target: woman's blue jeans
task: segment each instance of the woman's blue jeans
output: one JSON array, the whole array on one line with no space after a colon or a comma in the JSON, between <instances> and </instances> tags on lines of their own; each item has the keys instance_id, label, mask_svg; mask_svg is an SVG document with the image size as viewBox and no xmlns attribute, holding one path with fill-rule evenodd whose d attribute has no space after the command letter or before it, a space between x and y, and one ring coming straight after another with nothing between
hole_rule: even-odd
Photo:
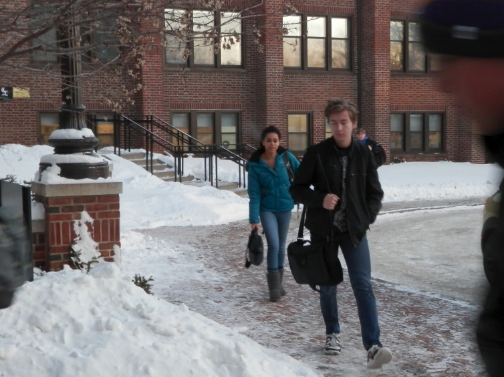
<instances>
[{"instance_id":1,"label":"woman's blue jeans","mask_svg":"<svg viewBox=\"0 0 504 377\"><path fill-rule=\"evenodd\" d=\"M337 236L339 240L339 244L346 262L351 285L355 296L358 310L358 314L360 322L363 345L366 350L375 344L380 345L380 331L376 303L371 282L371 264L368 244L366 236L364 236L358 246L354 247L348 233ZM320 286L320 304L322 313L326 327L326 334L340 333L340 328L338 316L337 295L337 286ZM312 236L312 242L316 242L321 239Z\"/></svg>"},{"instance_id":2,"label":"woman's blue jeans","mask_svg":"<svg viewBox=\"0 0 504 377\"><path fill-rule=\"evenodd\" d=\"M267 242L267 269L270 271L275 271L284 267L286 248L286 242L292 213L291 211L285 212L279 212L275 213L267 211L260 211L260 218L262 226L263 227Z\"/></svg>"}]
</instances>

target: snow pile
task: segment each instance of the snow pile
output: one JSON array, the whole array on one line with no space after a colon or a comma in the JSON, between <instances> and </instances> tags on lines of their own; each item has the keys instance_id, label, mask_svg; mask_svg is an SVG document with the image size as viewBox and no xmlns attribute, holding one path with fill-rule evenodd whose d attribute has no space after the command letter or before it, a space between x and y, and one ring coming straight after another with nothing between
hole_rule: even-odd
<instances>
[{"instance_id":1,"label":"snow pile","mask_svg":"<svg viewBox=\"0 0 504 377\"><path fill-rule=\"evenodd\" d=\"M30 377L36 376L108 377L115 376L131 377L146 376L216 376L318 376L310 368L288 356L261 346L250 339L189 310L184 304L177 306L148 295L121 273L114 263L99 263L88 275L66 267L62 272L49 273L21 287L17 292L15 304L7 310L0 311L0 322L2 326L2 336L0 340L0 368L2 376Z\"/></svg>"}]
</instances>

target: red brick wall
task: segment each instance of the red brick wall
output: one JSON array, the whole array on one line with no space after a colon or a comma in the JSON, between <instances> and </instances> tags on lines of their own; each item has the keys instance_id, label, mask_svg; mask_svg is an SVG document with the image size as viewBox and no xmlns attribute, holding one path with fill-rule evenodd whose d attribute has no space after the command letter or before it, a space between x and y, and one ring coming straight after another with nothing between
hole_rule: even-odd
<instances>
[{"instance_id":1,"label":"red brick wall","mask_svg":"<svg viewBox=\"0 0 504 377\"><path fill-rule=\"evenodd\" d=\"M98 250L106 261L113 261L114 253L114 245L120 246L120 226L119 195L103 195L101 196L90 196L47 198L37 196L37 200L44 204L46 216L45 222L46 234L45 243L46 241L45 251L46 255L45 266L46 270L60 270L64 264L70 264L70 248L77 236L74 231L74 222L81 219L81 212L85 210L94 221L89 230L94 241L99 244Z\"/></svg>"},{"instance_id":2,"label":"red brick wall","mask_svg":"<svg viewBox=\"0 0 504 377\"><path fill-rule=\"evenodd\" d=\"M413 19L418 6L417 0L394 1L388 0L362 0L363 31L362 42L357 37L358 17L357 0L295 0L294 5L301 12L341 15L350 15L352 24L353 69L348 72L293 73L284 71L282 35L280 29L284 0L266 0L258 10L269 16L245 20L244 55L244 69L208 70L194 69L183 72L165 67L162 46L154 47L144 59L146 63L141 69L141 82L144 88L135 98L136 104L125 107L125 114L148 115L154 114L169 122L173 111L196 110L235 110L241 112L241 141L257 145L261 129L268 124L275 124L285 133L287 125L286 114L290 111L307 111L313 114L313 143L325 137L323 109L328 98L343 97L358 103L359 77L357 56L358 42L362 43L361 76L361 126L367 129L369 136L382 143L389 155L389 134L390 112L395 110L444 108L446 115L446 152L439 155L401 155L409 160L449 159L455 161L483 162L484 158L480 140L470 127L470 121L460 116L459 109L451 97L439 91L433 74L390 74L389 22L391 17ZM0 85L29 87L31 99L0 103L0 144L13 143L33 145L38 143L38 111L44 109L58 109L61 101L59 83L47 75L0 69ZM130 90L134 84L125 73L128 67L124 65L122 75L91 77L84 82L84 103L88 109L111 109L105 99L118 100L117 95L123 84ZM255 21L261 29L264 52L258 52L250 32Z\"/></svg>"}]
</instances>

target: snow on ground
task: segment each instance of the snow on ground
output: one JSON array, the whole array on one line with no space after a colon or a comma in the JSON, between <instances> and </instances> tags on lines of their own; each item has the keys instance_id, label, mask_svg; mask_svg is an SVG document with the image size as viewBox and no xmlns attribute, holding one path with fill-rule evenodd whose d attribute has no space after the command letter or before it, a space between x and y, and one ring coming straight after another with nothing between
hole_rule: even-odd
<instances>
[{"instance_id":1,"label":"snow on ground","mask_svg":"<svg viewBox=\"0 0 504 377\"><path fill-rule=\"evenodd\" d=\"M142 234L138 229L152 229L164 226L211 226L239 221L248 218L248 200L226 191L217 190L212 187L195 187L174 183L165 183L132 163L109 154L114 166L113 180L123 182L124 192L121 196L121 225L124 269L121 273L113 264L103 263L88 275L69 270L44 274L18 290L14 306L0 312L2 335L0 339L0 376L30 377L34 375L43 377L56 376L173 376L182 377L195 375L214 376L317 376L311 368L270 348L266 348L239 334L239 329L226 328L192 311L182 302L177 305L146 294L132 283L132 275L139 271L152 271L156 276L156 292L169 291L173 282L198 281L203 288L206 282L225 285L227 278L212 269L194 253L205 246L180 244ZM380 167L379 173L385 193L385 202L477 197L488 196L496 190L501 174L497 166L446 162L431 163L407 163ZM0 146L0 178L13 174L19 182L34 180L41 156L52 153L52 148L45 146L27 147L12 144ZM237 170L220 163L219 177L228 181L236 180ZM187 173L201 174L202 163L199 158L185 160ZM189 298L198 292L191 291L199 284L190 283L184 287ZM235 230L226 237L244 236ZM192 237L184 232L189 243Z\"/></svg>"}]
</instances>

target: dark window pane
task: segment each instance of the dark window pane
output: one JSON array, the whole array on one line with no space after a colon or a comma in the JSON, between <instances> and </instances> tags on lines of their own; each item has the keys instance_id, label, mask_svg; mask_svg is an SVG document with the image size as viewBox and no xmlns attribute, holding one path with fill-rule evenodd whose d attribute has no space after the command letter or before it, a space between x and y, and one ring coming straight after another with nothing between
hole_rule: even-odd
<instances>
[{"instance_id":1,"label":"dark window pane","mask_svg":"<svg viewBox=\"0 0 504 377\"><path fill-rule=\"evenodd\" d=\"M410 135L410 148L413 149L423 149L422 134L421 132L411 132Z\"/></svg>"},{"instance_id":2,"label":"dark window pane","mask_svg":"<svg viewBox=\"0 0 504 377\"><path fill-rule=\"evenodd\" d=\"M429 114L429 131L441 131L442 129L442 115L440 114Z\"/></svg>"},{"instance_id":3,"label":"dark window pane","mask_svg":"<svg viewBox=\"0 0 504 377\"><path fill-rule=\"evenodd\" d=\"M289 133L302 132L307 132L308 130L308 115L306 114L288 114L288 131Z\"/></svg>"},{"instance_id":4,"label":"dark window pane","mask_svg":"<svg viewBox=\"0 0 504 377\"><path fill-rule=\"evenodd\" d=\"M425 52L423 46L419 43L409 43L409 59L408 70L413 71L425 71L425 63L426 65Z\"/></svg>"},{"instance_id":5,"label":"dark window pane","mask_svg":"<svg viewBox=\"0 0 504 377\"><path fill-rule=\"evenodd\" d=\"M429 132L429 149L441 149L442 147L442 139L441 132Z\"/></svg>"},{"instance_id":6,"label":"dark window pane","mask_svg":"<svg viewBox=\"0 0 504 377\"><path fill-rule=\"evenodd\" d=\"M348 52L349 48L349 44L348 40L332 40L332 68L348 68L349 64Z\"/></svg>"},{"instance_id":7,"label":"dark window pane","mask_svg":"<svg viewBox=\"0 0 504 377\"><path fill-rule=\"evenodd\" d=\"M416 22L410 22L408 25L408 31L409 31L408 35L408 39L409 41L420 42L421 40L420 23Z\"/></svg>"},{"instance_id":8,"label":"dark window pane","mask_svg":"<svg viewBox=\"0 0 504 377\"><path fill-rule=\"evenodd\" d=\"M325 46L325 39L317 39L309 38L307 42L308 63L308 67L320 68L324 68L326 66L325 61L326 57Z\"/></svg>"},{"instance_id":9,"label":"dark window pane","mask_svg":"<svg viewBox=\"0 0 504 377\"><path fill-rule=\"evenodd\" d=\"M222 114L221 117L221 132L224 133L236 133L237 127L237 114Z\"/></svg>"},{"instance_id":10,"label":"dark window pane","mask_svg":"<svg viewBox=\"0 0 504 377\"><path fill-rule=\"evenodd\" d=\"M236 134L221 134L222 144L227 144L227 149L236 149L236 141L237 139Z\"/></svg>"},{"instance_id":11,"label":"dark window pane","mask_svg":"<svg viewBox=\"0 0 504 377\"><path fill-rule=\"evenodd\" d=\"M288 149L292 151L302 151L306 149L308 145L308 135L304 134L289 134L289 136Z\"/></svg>"},{"instance_id":12,"label":"dark window pane","mask_svg":"<svg viewBox=\"0 0 504 377\"><path fill-rule=\"evenodd\" d=\"M197 34L194 40L194 63L201 65L213 65L215 57L214 48L214 40L208 37L208 33L214 28L214 19L213 12L207 11L193 11L193 32Z\"/></svg>"},{"instance_id":13,"label":"dark window pane","mask_svg":"<svg viewBox=\"0 0 504 377\"><path fill-rule=\"evenodd\" d=\"M301 67L301 38L284 38L283 49L283 61L284 67Z\"/></svg>"},{"instance_id":14,"label":"dark window pane","mask_svg":"<svg viewBox=\"0 0 504 377\"><path fill-rule=\"evenodd\" d=\"M391 114L390 127L391 132L390 135L391 139L390 148L393 149L399 149L404 150L404 116L401 114Z\"/></svg>"},{"instance_id":15,"label":"dark window pane","mask_svg":"<svg viewBox=\"0 0 504 377\"><path fill-rule=\"evenodd\" d=\"M391 41L403 41L404 39L404 23L401 21L391 21L390 26L390 37Z\"/></svg>"},{"instance_id":16,"label":"dark window pane","mask_svg":"<svg viewBox=\"0 0 504 377\"><path fill-rule=\"evenodd\" d=\"M325 38L326 36L326 18L322 17L312 17L308 16L307 23L307 36L310 37L321 37Z\"/></svg>"},{"instance_id":17,"label":"dark window pane","mask_svg":"<svg viewBox=\"0 0 504 377\"><path fill-rule=\"evenodd\" d=\"M348 20L345 18L332 18L331 21L331 37L334 38L340 38L344 39L348 38Z\"/></svg>"},{"instance_id":18,"label":"dark window pane","mask_svg":"<svg viewBox=\"0 0 504 377\"><path fill-rule=\"evenodd\" d=\"M409 130L412 132L422 132L423 128L423 114L410 114L409 119L410 117Z\"/></svg>"},{"instance_id":19,"label":"dark window pane","mask_svg":"<svg viewBox=\"0 0 504 377\"><path fill-rule=\"evenodd\" d=\"M391 42L390 55L391 53L391 70L402 70L403 68L403 46L402 42Z\"/></svg>"},{"instance_id":20,"label":"dark window pane","mask_svg":"<svg viewBox=\"0 0 504 377\"><path fill-rule=\"evenodd\" d=\"M393 149L399 149L404 150L404 141L403 132L391 132L390 136L391 138L390 148Z\"/></svg>"},{"instance_id":21,"label":"dark window pane","mask_svg":"<svg viewBox=\"0 0 504 377\"><path fill-rule=\"evenodd\" d=\"M438 71L441 69L440 62L440 56L438 55L431 55L429 56L430 66L430 71Z\"/></svg>"},{"instance_id":22,"label":"dark window pane","mask_svg":"<svg viewBox=\"0 0 504 377\"><path fill-rule=\"evenodd\" d=\"M194 64L203 65L213 65L214 63L215 55L214 51L213 40L209 38L202 38L194 41L195 45L194 46Z\"/></svg>"},{"instance_id":23,"label":"dark window pane","mask_svg":"<svg viewBox=\"0 0 504 377\"><path fill-rule=\"evenodd\" d=\"M284 16L283 19L284 36L301 36L302 32L301 21L301 16Z\"/></svg>"},{"instance_id":24,"label":"dark window pane","mask_svg":"<svg viewBox=\"0 0 504 377\"><path fill-rule=\"evenodd\" d=\"M423 121L424 117L423 114L410 114L409 119L409 124L410 138L409 136L410 144L410 149L423 149Z\"/></svg>"},{"instance_id":25,"label":"dark window pane","mask_svg":"<svg viewBox=\"0 0 504 377\"><path fill-rule=\"evenodd\" d=\"M167 43L165 51L166 51L166 63L177 64L185 63L186 61L184 58L184 56L187 44L178 38L178 37L168 34L166 36L166 41Z\"/></svg>"},{"instance_id":26,"label":"dark window pane","mask_svg":"<svg viewBox=\"0 0 504 377\"><path fill-rule=\"evenodd\" d=\"M240 66L242 63L241 28L241 21L239 17L239 13L233 12L224 12L221 16L221 32L222 36L221 41L221 65L227 65Z\"/></svg>"}]
</instances>

